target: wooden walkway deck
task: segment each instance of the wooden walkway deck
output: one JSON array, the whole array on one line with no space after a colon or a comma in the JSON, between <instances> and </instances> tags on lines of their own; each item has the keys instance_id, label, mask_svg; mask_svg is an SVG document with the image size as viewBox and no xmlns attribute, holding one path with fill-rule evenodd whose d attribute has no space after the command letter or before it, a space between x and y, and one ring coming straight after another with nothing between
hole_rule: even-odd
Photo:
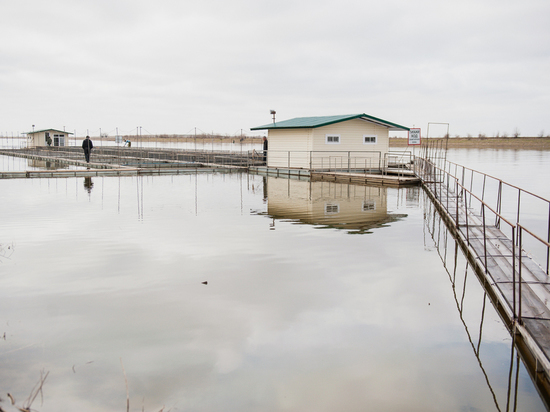
<instances>
[{"instance_id":1,"label":"wooden walkway deck","mask_svg":"<svg viewBox=\"0 0 550 412\"><path fill-rule=\"evenodd\" d=\"M61 178L78 177L101 176L122 176L145 175L169 175L186 174L199 172L216 172L243 171L247 168L233 165L224 165L205 163L187 162L165 159L161 161L148 164L144 167L135 167L122 165L116 163L116 157L112 156L103 156L103 158L108 157L109 163L97 161L88 163L84 160L75 158L40 155L29 153L18 153L13 151L5 152L0 150L0 154L63 165L74 166L77 168L69 169L35 170L21 171L6 171L0 172L0 179L25 178ZM136 158L136 162L141 159Z\"/></svg>"},{"instance_id":2,"label":"wooden walkway deck","mask_svg":"<svg viewBox=\"0 0 550 412\"><path fill-rule=\"evenodd\" d=\"M387 186L394 187L417 185L420 181L413 171L405 168L390 167L383 173L372 173L337 171L312 171L300 168L277 168L244 163L241 155L237 154L234 160L229 154L191 153L150 150L118 150L108 147L98 149L92 157L92 162L86 163L80 150L76 146L57 150L49 150L45 149L33 151L5 150L0 150L0 154L77 167L72 169L0 172L0 178L19 178L105 176L138 175L175 174L189 173L190 170L205 170L224 171L247 170L253 173L265 174L271 176L285 176L303 178L310 178L315 181L327 181L365 185Z\"/></svg>"},{"instance_id":3,"label":"wooden walkway deck","mask_svg":"<svg viewBox=\"0 0 550 412\"><path fill-rule=\"evenodd\" d=\"M418 185L421 180L417 176L386 174L367 174L359 173L337 172L311 172L311 179L314 181L331 181L343 183L383 186L398 187L405 186Z\"/></svg>"},{"instance_id":4,"label":"wooden walkway deck","mask_svg":"<svg viewBox=\"0 0 550 412\"><path fill-rule=\"evenodd\" d=\"M435 183L424 182L423 186L435 205L471 263L482 285L487 292L499 314L509 329L514 334L519 351L546 406L550 410L550 282L547 274L525 251L521 250L521 258L519 247L493 223L483 222L483 217L479 212L467 207L461 199L457 199L456 193L449 193L446 188ZM520 258L521 260L521 287L519 281ZM518 320L518 313L521 313L521 320Z\"/></svg>"},{"instance_id":5,"label":"wooden walkway deck","mask_svg":"<svg viewBox=\"0 0 550 412\"><path fill-rule=\"evenodd\" d=\"M385 186L396 187L416 185L422 180L413 174L415 173L385 174L345 172L321 171L311 171L307 169L293 168L276 168L263 166L249 167L250 172L265 174L271 176L296 177L304 177L309 178L313 181L326 181L364 185Z\"/></svg>"}]
</instances>

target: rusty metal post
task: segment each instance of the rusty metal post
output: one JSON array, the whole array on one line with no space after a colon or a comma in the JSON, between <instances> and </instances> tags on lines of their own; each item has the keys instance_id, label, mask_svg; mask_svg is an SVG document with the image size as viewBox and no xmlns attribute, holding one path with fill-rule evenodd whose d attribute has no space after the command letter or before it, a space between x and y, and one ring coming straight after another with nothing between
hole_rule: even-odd
<instances>
[{"instance_id":1,"label":"rusty metal post","mask_svg":"<svg viewBox=\"0 0 550 412\"><path fill-rule=\"evenodd\" d=\"M518 202L517 213L516 224L519 224L520 220L520 213L521 195L521 190L522 189L518 188Z\"/></svg>"},{"instance_id":2,"label":"rusty metal post","mask_svg":"<svg viewBox=\"0 0 550 412\"><path fill-rule=\"evenodd\" d=\"M460 226L459 221L459 213L458 204L459 200L458 191L458 178L457 180L455 176L456 192L456 222L457 228L458 230Z\"/></svg>"},{"instance_id":3,"label":"rusty metal post","mask_svg":"<svg viewBox=\"0 0 550 412\"><path fill-rule=\"evenodd\" d=\"M466 234L467 242L468 246L472 246L470 245L469 234L469 223L468 214L469 216L468 209L468 198L467 194L464 194L465 189L466 188L462 187L463 196L465 208L465 218L466 230Z\"/></svg>"},{"instance_id":4,"label":"rusty metal post","mask_svg":"<svg viewBox=\"0 0 550 412\"><path fill-rule=\"evenodd\" d=\"M499 187L497 197L497 203L496 208L497 214L495 218L495 225L499 230L500 228L500 216L501 212L502 196L502 180L499 180Z\"/></svg>"},{"instance_id":5,"label":"rusty metal post","mask_svg":"<svg viewBox=\"0 0 550 412\"><path fill-rule=\"evenodd\" d=\"M522 266L522 228L519 224L518 226L519 230L519 265L518 274L519 280L518 278L519 286L518 291L519 297L519 301L518 320L521 325L522 321L522 315L521 317L522 311Z\"/></svg>"},{"instance_id":6,"label":"rusty metal post","mask_svg":"<svg viewBox=\"0 0 550 412\"><path fill-rule=\"evenodd\" d=\"M513 315L514 319L517 319L516 308L516 248L515 241L512 241L512 255L513 283ZM514 240L516 235L515 231L516 227L512 226L512 239Z\"/></svg>"},{"instance_id":7,"label":"rusty metal post","mask_svg":"<svg viewBox=\"0 0 550 412\"><path fill-rule=\"evenodd\" d=\"M487 256L487 239L486 232L485 205L486 204L482 203L482 209L483 229L484 250L484 257L485 273L488 273Z\"/></svg>"}]
</instances>

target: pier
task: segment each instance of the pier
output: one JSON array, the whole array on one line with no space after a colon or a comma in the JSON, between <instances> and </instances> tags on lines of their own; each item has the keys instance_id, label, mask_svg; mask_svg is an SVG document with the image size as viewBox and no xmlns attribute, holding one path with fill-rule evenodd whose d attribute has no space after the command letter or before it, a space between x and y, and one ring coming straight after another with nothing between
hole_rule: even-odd
<instances>
[{"instance_id":1,"label":"pier","mask_svg":"<svg viewBox=\"0 0 550 412\"><path fill-rule=\"evenodd\" d=\"M178 174L202 171L227 172L242 171L273 176L304 177L319 180L366 185L374 185L394 187L417 185L421 180L411 168L412 162L410 155L399 154L398 159L405 157L406 161L396 160L397 156L388 156L382 161L378 160L375 165L359 169L355 163L351 163L349 152L345 152L346 162L335 162L334 152L329 155L333 164L329 161L323 162L322 154L316 151L313 169L288 166L282 167L267 167L263 159L263 155L255 151L245 152L228 152L177 150L148 148L94 147L90 163L85 162L81 147L48 147L21 149L8 149L0 150L0 154L30 159L37 162L41 167L51 169L45 170L0 172L0 178L40 178L67 177Z\"/></svg>"},{"instance_id":2,"label":"pier","mask_svg":"<svg viewBox=\"0 0 550 412\"><path fill-rule=\"evenodd\" d=\"M546 406L550 410L550 283L548 279L550 259L550 226L531 228L524 224L521 209L526 198L539 202L546 211L550 211L550 202L539 196L480 172L457 165L442 159L416 158L417 169L424 188L444 221L452 236L456 239L501 318L509 330L528 371ZM538 248L546 258L545 267L541 267L524 248L528 239L531 248ZM504 193L511 194L516 197L505 202Z\"/></svg>"}]
</instances>

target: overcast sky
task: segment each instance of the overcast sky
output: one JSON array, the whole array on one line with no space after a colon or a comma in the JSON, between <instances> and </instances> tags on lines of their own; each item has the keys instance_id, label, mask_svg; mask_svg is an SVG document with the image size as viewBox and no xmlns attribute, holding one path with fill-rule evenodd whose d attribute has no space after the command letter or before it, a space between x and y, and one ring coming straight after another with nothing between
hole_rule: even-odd
<instances>
[{"instance_id":1,"label":"overcast sky","mask_svg":"<svg viewBox=\"0 0 550 412\"><path fill-rule=\"evenodd\" d=\"M430 0L338 1L310 0L107 0L0 0L0 131L2 135L46 128L65 128L80 135L86 132L131 133L140 125L143 134L207 132L235 135L271 121L270 109L277 110L277 120L306 116L365 113L406 126L426 129L428 122L449 122L451 135L513 133L516 129L523 135L550 134L550 0Z\"/></svg>"}]
</instances>

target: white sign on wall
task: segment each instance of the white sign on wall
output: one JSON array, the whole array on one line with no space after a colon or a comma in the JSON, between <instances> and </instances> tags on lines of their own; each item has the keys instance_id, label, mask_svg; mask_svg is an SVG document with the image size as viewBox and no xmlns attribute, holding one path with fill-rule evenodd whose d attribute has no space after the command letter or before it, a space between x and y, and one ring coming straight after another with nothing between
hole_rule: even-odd
<instances>
[{"instance_id":1,"label":"white sign on wall","mask_svg":"<svg viewBox=\"0 0 550 412\"><path fill-rule=\"evenodd\" d=\"M409 132L408 141L408 145L420 145L421 143L421 129L419 128L411 128Z\"/></svg>"}]
</instances>

